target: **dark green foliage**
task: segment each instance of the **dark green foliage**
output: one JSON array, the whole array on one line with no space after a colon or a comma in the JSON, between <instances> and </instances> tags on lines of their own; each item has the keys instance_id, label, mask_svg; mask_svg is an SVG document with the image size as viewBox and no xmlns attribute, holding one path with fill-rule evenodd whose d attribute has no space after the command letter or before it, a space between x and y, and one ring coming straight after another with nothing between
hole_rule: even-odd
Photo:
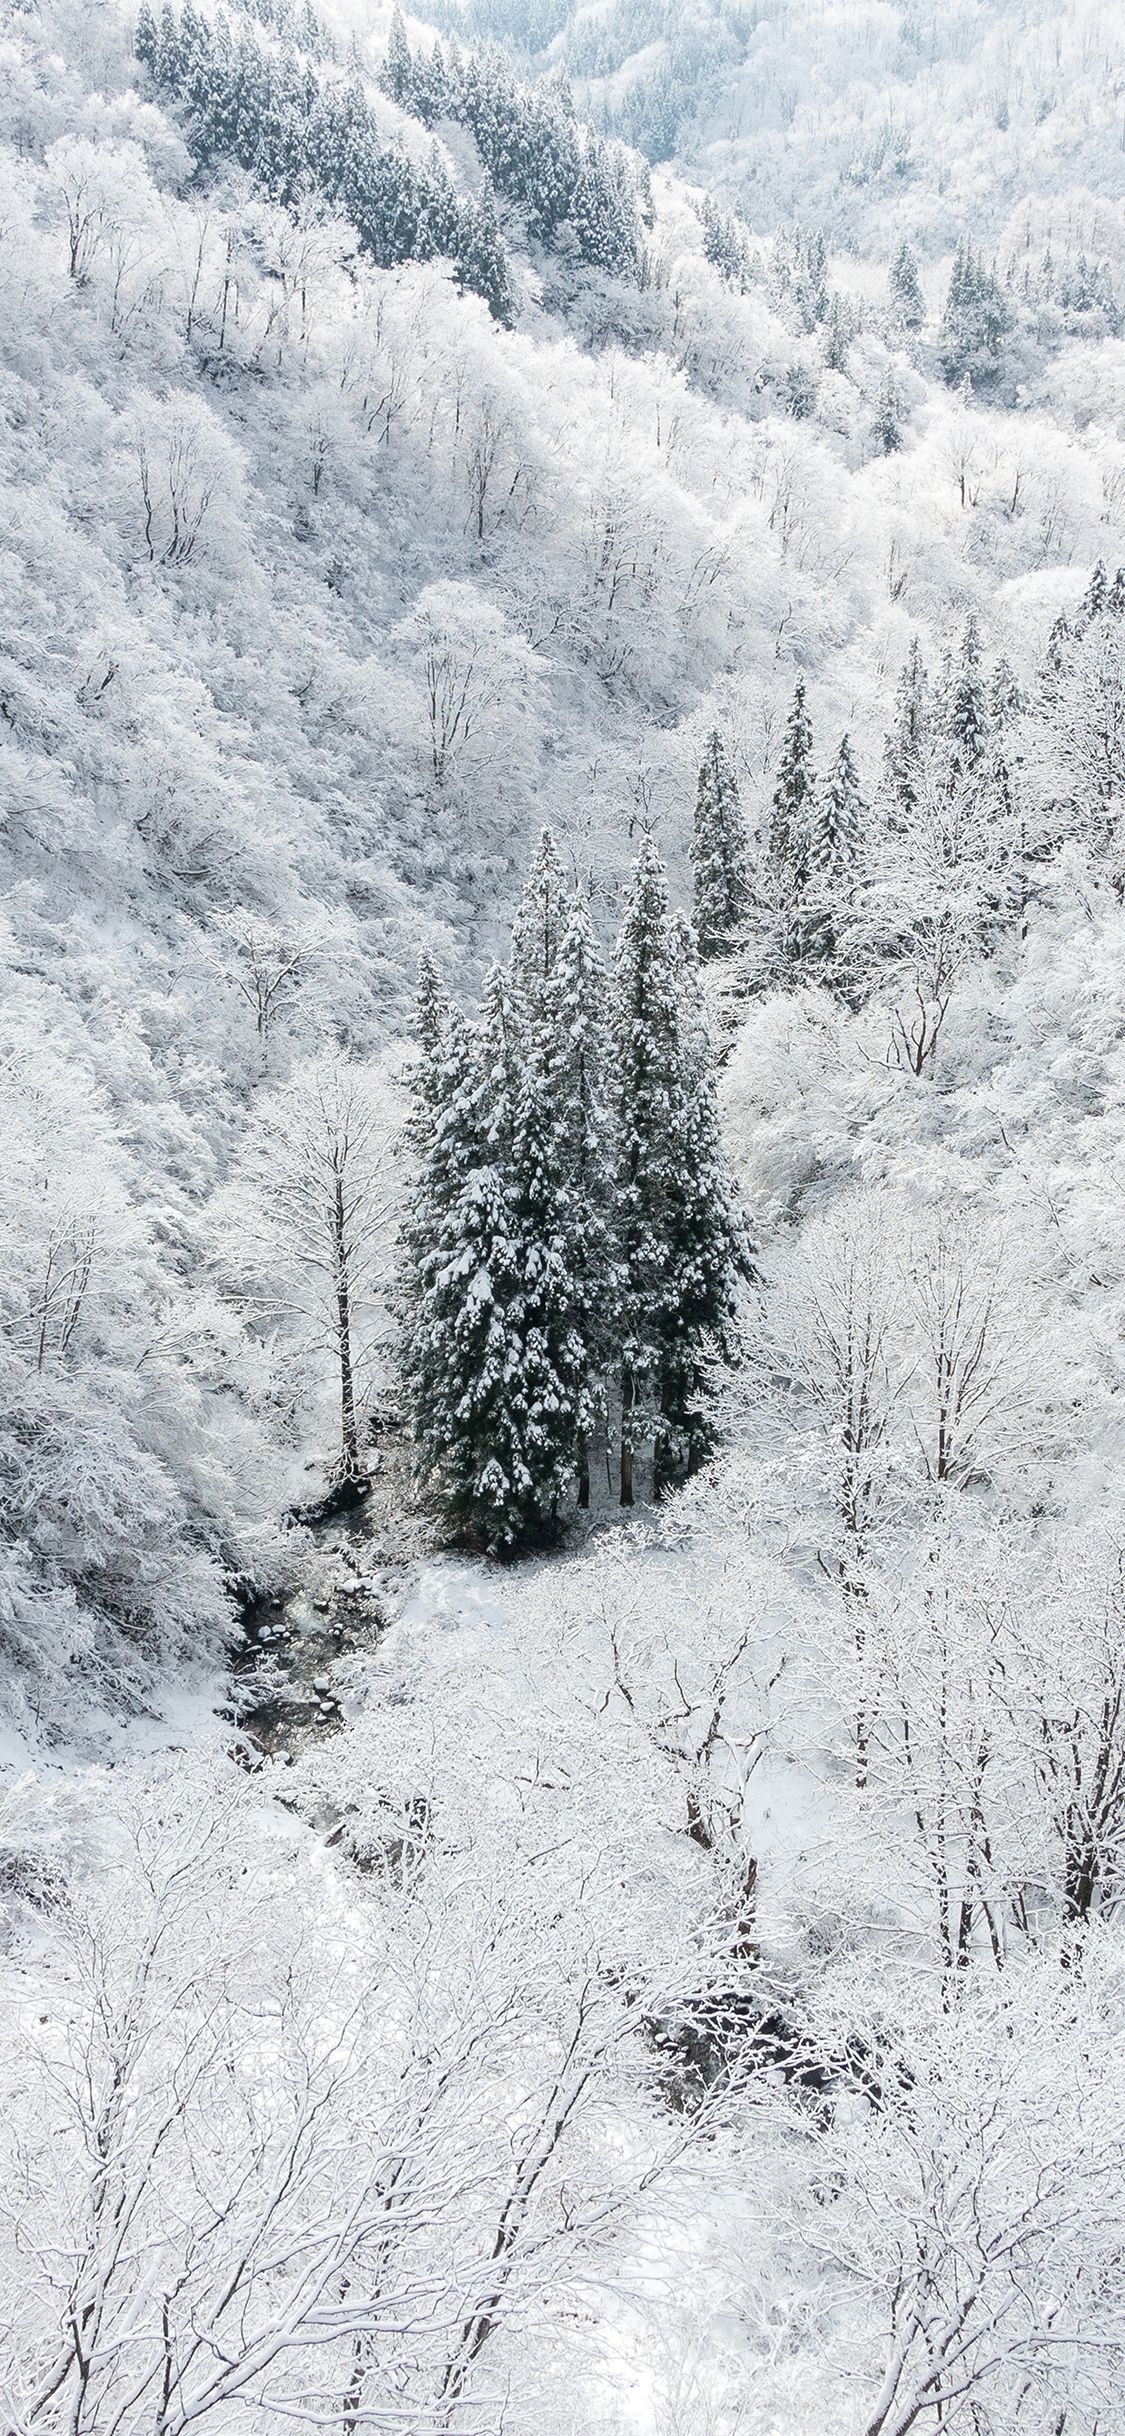
<instances>
[{"instance_id":1,"label":"dark green foliage","mask_svg":"<svg viewBox=\"0 0 1125 2436\"><path fill-rule=\"evenodd\" d=\"M589 1502L591 1436L606 1416L610 1378L618 1378L622 1405L622 1498L631 1503L633 1447L653 1441L658 1486L695 1467L708 1443L701 1398L709 1352L727 1333L745 1248L722 1162L711 1055L701 1008L691 927L670 917L663 871L650 844L641 853L619 943L612 1020L586 905L568 884L550 833L544 833L516 920L509 974L490 973L479 1023L470 1029L446 1000L431 965L420 972L417 1067L410 1137L418 1169L403 1240L401 1323L403 1383L414 1418L420 1476L432 1483L453 1532L502 1556L550 1536L570 1495Z\"/></svg>"},{"instance_id":2,"label":"dark green foliage","mask_svg":"<svg viewBox=\"0 0 1125 2436\"><path fill-rule=\"evenodd\" d=\"M459 286L482 296L494 319L507 327L512 320L512 297L506 258L498 227L492 185L486 180L478 198L463 211L454 258Z\"/></svg>"},{"instance_id":3,"label":"dark green foliage","mask_svg":"<svg viewBox=\"0 0 1125 2436\"><path fill-rule=\"evenodd\" d=\"M725 1334L731 1316L736 1274L745 1257L722 1162L710 1051L699 1002L690 930L670 918L664 872L650 840L639 857L617 951L614 1027L616 1188L622 1424L622 1501L632 1502L632 1452L636 1445L653 1437L658 1488L700 1461L707 1441L700 1396L709 1351Z\"/></svg>"},{"instance_id":4,"label":"dark green foliage","mask_svg":"<svg viewBox=\"0 0 1125 2436\"><path fill-rule=\"evenodd\" d=\"M917 803L930 724L928 679L918 640L915 636L896 691L894 722L885 742L885 771L889 796L888 825L892 830L908 828Z\"/></svg>"},{"instance_id":5,"label":"dark green foliage","mask_svg":"<svg viewBox=\"0 0 1125 2436\"><path fill-rule=\"evenodd\" d=\"M502 51L494 47L463 53L452 42L444 55L438 46L428 59L411 54L397 11L381 82L395 100L431 125L442 115L456 120L471 132L494 192L520 209L532 234L551 245L565 227L581 262L614 276L634 277L639 262L639 226L646 199L623 152L578 127L565 78L554 76L529 91L516 79ZM490 272L483 269L481 293L489 294Z\"/></svg>"},{"instance_id":6,"label":"dark green foliage","mask_svg":"<svg viewBox=\"0 0 1125 2436\"><path fill-rule=\"evenodd\" d=\"M373 114L358 81L325 80L311 62L332 58L330 41L308 6L295 21L297 37L267 50L246 21L234 42L221 16L212 30L188 0L179 19L168 0L157 30L148 11L138 17L138 51L162 91L187 109L191 139L202 164L232 157L273 200L289 205L310 189L350 218L365 252L383 268L441 253L456 257L460 286L482 295L498 320L511 320L512 298L506 258L490 195L461 209L439 155L421 169L400 149L380 144ZM409 105L416 74L398 18L389 72Z\"/></svg>"},{"instance_id":7,"label":"dark green foliage","mask_svg":"<svg viewBox=\"0 0 1125 2436\"><path fill-rule=\"evenodd\" d=\"M730 1351L738 1279L750 1269L746 1231L734 1203L722 1145L712 1049L704 1014L693 933L681 915L670 926L677 981L676 1057L671 1115L671 1186L664 1222L667 1247L667 1280L660 1359L660 1418L653 1457L656 1490L697 1469L714 1443L704 1404L708 1369L716 1350Z\"/></svg>"},{"instance_id":8,"label":"dark green foliage","mask_svg":"<svg viewBox=\"0 0 1125 2436\"><path fill-rule=\"evenodd\" d=\"M963 241L955 257L939 338L941 368L948 383L955 386L968 377L970 381L987 384L998 372L1005 340L1011 332L1015 317L1011 303L994 272L985 267L982 256Z\"/></svg>"},{"instance_id":9,"label":"dark green foliage","mask_svg":"<svg viewBox=\"0 0 1125 2436\"><path fill-rule=\"evenodd\" d=\"M992 736L992 726L982 665L979 630L975 618L970 617L966 625L959 657L952 671L945 709L945 728L950 744L950 767L952 777L978 773L985 762Z\"/></svg>"},{"instance_id":10,"label":"dark green foliage","mask_svg":"<svg viewBox=\"0 0 1125 2436\"><path fill-rule=\"evenodd\" d=\"M733 284L744 291L752 284L758 270L758 263L747 233L733 213L722 208L708 195L699 208L704 235L704 250L707 258Z\"/></svg>"},{"instance_id":11,"label":"dark green foliage","mask_svg":"<svg viewBox=\"0 0 1125 2436\"><path fill-rule=\"evenodd\" d=\"M609 1133L606 1094L608 1052L606 983L585 900L574 891L549 830L543 831L513 930L509 987L522 1043L529 1129L540 1134L553 1198L553 1218L569 1283L571 1325L580 1353L569 1382L574 1409L580 1502L589 1501L589 1440L604 1411L604 1378L611 1347L614 1273Z\"/></svg>"},{"instance_id":12,"label":"dark green foliage","mask_svg":"<svg viewBox=\"0 0 1125 2436\"><path fill-rule=\"evenodd\" d=\"M807 237L797 235L791 279L791 291L803 328L810 334L828 319L830 304L827 282L827 255L824 236L819 232Z\"/></svg>"},{"instance_id":13,"label":"dark green foliage","mask_svg":"<svg viewBox=\"0 0 1125 2436\"><path fill-rule=\"evenodd\" d=\"M873 435L882 454L895 453L902 445L902 399L892 371L887 371L882 384L878 408L873 429Z\"/></svg>"},{"instance_id":14,"label":"dark green foliage","mask_svg":"<svg viewBox=\"0 0 1125 2436\"><path fill-rule=\"evenodd\" d=\"M845 298L837 293L832 296L824 329L823 358L826 368L839 373L846 373L849 349L855 332L855 318L850 306Z\"/></svg>"},{"instance_id":15,"label":"dark green foliage","mask_svg":"<svg viewBox=\"0 0 1125 2436\"><path fill-rule=\"evenodd\" d=\"M729 954L745 920L749 894L748 846L735 775L718 730L712 733L699 773L691 850L694 880L693 913L699 953L704 959Z\"/></svg>"},{"instance_id":16,"label":"dark green foliage","mask_svg":"<svg viewBox=\"0 0 1125 2436\"><path fill-rule=\"evenodd\" d=\"M845 979L846 943L861 864L867 816L848 735L844 734L825 783L815 795L809 834L807 898L801 925L801 953L806 962L820 970L826 980L839 986Z\"/></svg>"},{"instance_id":17,"label":"dark green foliage","mask_svg":"<svg viewBox=\"0 0 1125 2436\"><path fill-rule=\"evenodd\" d=\"M470 1032L454 1012L436 1015L428 982L424 983L419 1029L422 1046L413 1128L420 1169L405 1235L403 1373L415 1418L419 1471L439 1489L447 1523L457 1536L502 1556L549 1535L574 1470L581 1344L574 1329L547 1106L533 1056L523 1055L506 983L495 967L487 978L480 1020Z\"/></svg>"},{"instance_id":18,"label":"dark green foliage","mask_svg":"<svg viewBox=\"0 0 1125 2436\"><path fill-rule=\"evenodd\" d=\"M925 307L920 282L917 260L909 244L904 241L900 246L891 264L890 281L892 303L897 318L908 331L916 331L922 327L925 317Z\"/></svg>"},{"instance_id":19,"label":"dark green foliage","mask_svg":"<svg viewBox=\"0 0 1125 2436\"><path fill-rule=\"evenodd\" d=\"M401 10L396 4L392 17L386 57L380 80L388 94L395 102L409 110L414 107L414 69Z\"/></svg>"},{"instance_id":20,"label":"dark green foliage","mask_svg":"<svg viewBox=\"0 0 1125 2436\"><path fill-rule=\"evenodd\" d=\"M158 35L156 23L148 0L140 0L136 21L134 40L135 54L142 64L151 70L155 68L158 52Z\"/></svg>"},{"instance_id":21,"label":"dark green foliage","mask_svg":"<svg viewBox=\"0 0 1125 2436\"><path fill-rule=\"evenodd\" d=\"M804 679L798 678L777 777L770 818L768 846L771 875L782 902L794 908L803 896L808 877L810 828L815 786L812 730L806 707Z\"/></svg>"}]
</instances>

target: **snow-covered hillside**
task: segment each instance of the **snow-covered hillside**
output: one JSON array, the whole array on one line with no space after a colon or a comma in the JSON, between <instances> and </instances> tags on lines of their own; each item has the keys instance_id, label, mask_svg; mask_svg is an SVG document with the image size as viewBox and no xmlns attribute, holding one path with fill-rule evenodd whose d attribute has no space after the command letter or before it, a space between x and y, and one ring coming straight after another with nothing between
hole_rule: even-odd
<instances>
[{"instance_id":1,"label":"snow-covered hillside","mask_svg":"<svg viewBox=\"0 0 1125 2436\"><path fill-rule=\"evenodd\" d=\"M523 2436L1111 2436L1125 2401L1122 1892L1125 1750L1121 1347L1125 1322L1125 160L1121 32L1112 6L625 5L165 9L37 0L0 28L0 783L5 1041L0 1066L0 1918L4 1999L0 2423L15 2436L279 2436L290 2426ZM442 1462L472 1406L461 1523L504 1395L464 1326L463 1280L536 1282L560 1130L535 1127L549 1101L571 1128L550 1253L586 1258L540 1409L572 1384L540 1505L562 1545L508 1569L443 1545ZM573 1004L535 981L534 928L567 889ZM694 913L738 1220L728 1210L688 931ZM653 1052L627 993L658 965L667 1001ZM254 1734L291 1692L308 1642L301 1729ZM325 1522L317 1502L371 1470L371 1504ZM431 1466L412 1486L397 1417L405 1396ZM622 1516L635 1438L640 1482L693 1475ZM426 1066L406 1131L420 957Z\"/></svg>"}]
</instances>

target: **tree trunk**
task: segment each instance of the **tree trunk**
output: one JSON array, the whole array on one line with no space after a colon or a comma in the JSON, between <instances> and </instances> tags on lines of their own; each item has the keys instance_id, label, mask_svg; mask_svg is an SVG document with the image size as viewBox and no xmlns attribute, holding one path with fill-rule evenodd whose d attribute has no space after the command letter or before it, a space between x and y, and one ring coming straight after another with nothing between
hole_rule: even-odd
<instances>
[{"instance_id":1,"label":"tree trunk","mask_svg":"<svg viewBox=\"0 0 1125 2436\"><path fill-rule=\"evenodd\" d=\"M580 1510L588 1510L590 1503L591 1482L590 1477L589 1440L584 1431L580 1436L578 1452L578 1487L577 1502Z\"/></svg>"},{"instance_id":2,"label":"tree trunk","mask_svg":"<svg viewBox=\"0 0 1125 2436\"><path fill-rule=\"evenodd\" d=\"M360 1463L350 1337L350 1286L344 1209L343 1178L338 1174L335 1181L333 1224L336 1264L337 1329L341 1377L342 1471L347 1478L359 1475Z\"/></svg>"},{"instance_id":3,"label":"tree trunk","mask_svg":"<svg viewBox=\"0 0 1125 2436\"><path fill-rule=\"evenodd\" d=\"M626 1372L623 1377L620 1452L620 1506L632 1507L634 1503L633 1454L630 1430L630 1423L635 1397L633 1381L630 1373Z\"/></svg>"}]
</instances>

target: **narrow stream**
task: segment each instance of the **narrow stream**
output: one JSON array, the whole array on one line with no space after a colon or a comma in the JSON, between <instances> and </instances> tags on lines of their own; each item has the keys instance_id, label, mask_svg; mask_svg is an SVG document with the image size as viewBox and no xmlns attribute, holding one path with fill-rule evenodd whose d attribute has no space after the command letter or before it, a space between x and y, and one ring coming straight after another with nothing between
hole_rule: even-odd
<instances>
[{"instance_id":1,"label":"narrow stream","mask_svg":"<svg viewBox=\"0 0 1125 2436\"><path fill-rule=\"evenodd\" d=\"M379 1464L369 1497L351 1509L322 1520L305 1517L312 1544L304 1584L286 1595L253 1597L244 1608L241 1635L232 1652L228 1698L223 1713L238 1726L244 1744L264 1757L291 1762L313 1741L339 1730L345 1721L337 1678L344 1660L375 1650L402 1590L404 1572L413 1558L395 1543L395 1515L404 1511L399 1499L406 1492L405 1451L397 1448Z\"/></svg>"}]
</instances>

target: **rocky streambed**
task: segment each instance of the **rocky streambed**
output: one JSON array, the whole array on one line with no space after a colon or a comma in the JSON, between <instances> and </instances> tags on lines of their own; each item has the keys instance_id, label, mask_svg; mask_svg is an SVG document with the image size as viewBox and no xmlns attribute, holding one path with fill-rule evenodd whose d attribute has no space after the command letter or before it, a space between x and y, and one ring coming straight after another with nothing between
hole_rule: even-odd
<instances>
[{"instance_id":1,"label":"rocky streambed","mask_svg":"<svg viewBox=\"0 0 1125 2436\"><path fill-rule=\"evenodd\" d=\"M300 1584L287 1594L251 1596L243 1607L241 1635L232 1653L225 1715L238 1727L243 1748L262 1757L293 1761L310 1742L338 1730L346 1718L348 1664L374 1650L402 1593L404 1573L414 1557L403 1509L393 1496L399 1465L381 1466L368 1494L341 1508L333 1500L301 1517L310 1541Z\"/></svg>"}]
</instances>

